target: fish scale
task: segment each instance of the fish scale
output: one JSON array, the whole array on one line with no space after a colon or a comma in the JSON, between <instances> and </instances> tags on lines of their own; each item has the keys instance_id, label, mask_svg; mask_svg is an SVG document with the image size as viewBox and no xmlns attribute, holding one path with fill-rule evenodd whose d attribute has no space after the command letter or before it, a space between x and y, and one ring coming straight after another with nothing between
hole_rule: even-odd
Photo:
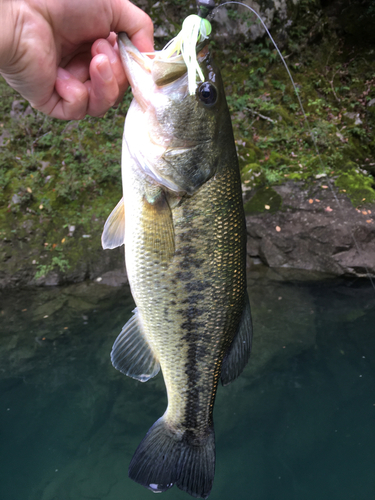
<instances>
[{"instance_id":1,"label":"fish scale","mask_svg":"<svg viewBox=\"0 0 375 500\"><path fill-rule=\"evenodd\" d=\"M172 370L168 370L170 356L168 350L171 344L171 335L165 336L169 321L177 322L177 330L183 333L180 345L189 340L186 335L189 331L189 312L193 303L199 310L199 314L194 314L190 331L197 324L204 331L196 333L203 338L201 342L191 342L197 360L200 358L200 350L204 351L208 340L212 346L211 332L219 330L226 343L230 343L232 339L221 333L222 329L229 331L232 336L235 332L230 332L231 323L237 323L241 314L245 285L244 250L245 240L242 201L238 187L239 179L235 172L228 171L217 175L205 184L197 194L184 200L179 206L172 211L175 240L175 254L167 270L160 269L159 264L163 259L160 255L160 251L149 247L152 238L141 243L144 234L149 236L149 232L143 228L141 219L138 226L139 236L129 235L129 243L127 248L133 245L136 258L133 264L127 262L127 267L135 298L139 308L144 303L145 314L143 314L145 327L150 330L150 340L155 344L167 387L169 401L171 401L174 387L173 381L178 365L175 358ZM228 320L219 313L226 304L237 308L236 313ZM136 208L135 196L128 200L134 211L140 214L141 210ZM154 267L149 256L154 251L157 257ZM181 369L185 370L185 360L181 359ZM169 315L165 318L164 309L167 305ZM139 196L138 203L143 205L143 196ZM219 357L226 346L220 345ZM204 359L202 364L208 364L209 360ZM132 265L136 266L134 272L130 269ZM160 290L163 282L165 290ZM207 263L207 255L211 256ZM237 227L237 231L231 230Z\"/></svg>"},{"instance_id":2,"label":"fish scale","mask_svg":"<svg viewBox=\"0 0 375 500\"><path fill-rule=\"evenodd\" d=\"M239 177L230 171L217 175L205 184L197 194L184 200L178 207L172 210L175 244L175 253L168 265L160 266L169 259L162 251L167 245L154 246L154 240L147 223L143 226L142 208L144 203L143 184L139 183L136 175L125 198L125 212L131 220L138 216L132 232L127 233L126 247L131 256L127 260L127 269L134 297L143 320L143 324L161 366L168 393L167 421L170 426L177 429L182 425L181 416L185 426L189 427L189 407L199 408L199 414L194 414L193 420L201 422L196 431L206 427L208 421L212 421L212 407L219 375L219 361L232 340L235 332L233 325L238 323L243 307L245 287L244 249L245 241L242 201L238 187ZM198 400L194 402L197 393L194 389L198 383L202 388L198 393ZM235 309L228 319L227 304ZM190 372L199 374L189 377L185 374L190 366ZM171 333L171 322L176 330ZM211 256L207 263L207 255ZM207 345L211 346L207 353ZM176 375L179 381L176 385Z\"/></svg>"}]
</instances>

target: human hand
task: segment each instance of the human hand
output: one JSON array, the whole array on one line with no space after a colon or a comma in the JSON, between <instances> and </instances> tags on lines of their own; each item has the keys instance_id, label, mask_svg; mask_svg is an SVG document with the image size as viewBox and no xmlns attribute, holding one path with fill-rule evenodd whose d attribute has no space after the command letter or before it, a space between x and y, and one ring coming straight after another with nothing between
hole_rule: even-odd
<instances>
[{"instance_id":1,"label":"human hand","mask_svg":"<svg viewBox=\"0 0 375 500\"><path fill-rule=\"evenodd\" d=\"M68 120L81 119L87 114L94 116L101 116L112 106L120 101L128 85L119 55L115 32L125 31L140 51L153 51L153 29L152 22L148 15L127 0L0 0L0 72L8 83L24 97L35 108L52 117Z\"/></svg>"}]
</instances>

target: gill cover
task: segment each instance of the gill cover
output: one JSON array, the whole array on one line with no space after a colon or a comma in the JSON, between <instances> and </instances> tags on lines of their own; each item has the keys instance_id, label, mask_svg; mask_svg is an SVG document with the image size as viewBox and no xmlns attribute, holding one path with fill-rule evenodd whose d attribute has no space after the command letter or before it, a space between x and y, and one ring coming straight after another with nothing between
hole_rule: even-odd
<instances>
[{"instance_id":1,"label":"gill cover","mask_svg":"<svg viewBox=\"0 0 375 500\"><path fill-rule=\"evenodd\" d=\"M121 33L119 37L120 52L125 71L133 91L134 99L129 109L124 132L124 146L128 148L130 155L142 173L150 177L158 184L176 193L191 195L215 173L219 157L217 142L226 107L220 76L211 63L207 47L204 47L196 54L203 80L195 84L196 88L193 96L189 92L188 75L186 65L181 54L166 58L162 52L155 52L155 57L151 59L137 50L125 34Z\"/></svg>"}]
</instances>

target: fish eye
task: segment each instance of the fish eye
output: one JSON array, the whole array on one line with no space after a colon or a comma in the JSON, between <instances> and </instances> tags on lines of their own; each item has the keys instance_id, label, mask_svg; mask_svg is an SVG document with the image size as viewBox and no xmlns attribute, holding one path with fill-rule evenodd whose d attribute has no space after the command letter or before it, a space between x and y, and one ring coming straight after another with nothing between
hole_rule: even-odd
<instances>
[{"instance_id":1,"label":"fish eye","mask_svg":"<svg viewBox=\"0 0 375 500\"><path fill-rule=\"evenodd\" d=\"M215 104L217 100L217 92L216 88L212 83L208 82L203 82L199 87L197 93L198 91L198 96L200 100L203 104L207 106L211 106Z\"/></svg>"}]
</instances>

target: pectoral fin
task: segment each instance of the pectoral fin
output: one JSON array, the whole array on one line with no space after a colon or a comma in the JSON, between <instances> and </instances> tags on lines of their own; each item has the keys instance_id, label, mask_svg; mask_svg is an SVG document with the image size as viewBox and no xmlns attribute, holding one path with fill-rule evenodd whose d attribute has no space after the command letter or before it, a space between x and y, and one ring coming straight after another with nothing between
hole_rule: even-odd
<instances>
[{"instance_id":1,"label":"pectoral fin","mask_svg":"<svg viewBox=\"0 0 375 500\"><path fill-rule=\"evenodd\" d=\"M113 346L111 354L111 360L114 367L123 373L142 382L144 382L155 376L159 372L160 366L145 336L137 308L135 309L134 314L125 325Z\"/></svg>"},{"instance_id":2,"label":"pectoral fin","mask_svg":"<svg viewBox=\"0 0 375 500\"><path fill-rule=\"evenodd\" d=\"M143 206L142 221L144 232L145 244L145 248L150 249L154 258L160 262L169 263L173 256L175 251L174 231L172 213L165 192L158 186L148 186L145 192L145 198Z\"/></svg>"},{"instance_id":3,"label":"pectoral fin","mask_svg":"<svg viewBox=\"0 0 375 500\"><path fill-rule=\"evenodd\" d=\"M103 249L111 249L115 248L124 244L125 234L125 216L124 201L122 197L121 199L113 210L105 223L103 231L101 240Z\"/></svg>"},{"instance_id":4,"label":"pectoral fin","mask_svg":"<svg viewBox=\"0 0 375 500\"><path fill-rule=\"evenodd\" d=\"M224 358L221 371L221 379L223 386L227 385L239 376L247 364L251 352L252 338L252 324L250 306L248 295L246 292L245 303L238 330L228 351Z\"/></svg>"}]
</instances>

